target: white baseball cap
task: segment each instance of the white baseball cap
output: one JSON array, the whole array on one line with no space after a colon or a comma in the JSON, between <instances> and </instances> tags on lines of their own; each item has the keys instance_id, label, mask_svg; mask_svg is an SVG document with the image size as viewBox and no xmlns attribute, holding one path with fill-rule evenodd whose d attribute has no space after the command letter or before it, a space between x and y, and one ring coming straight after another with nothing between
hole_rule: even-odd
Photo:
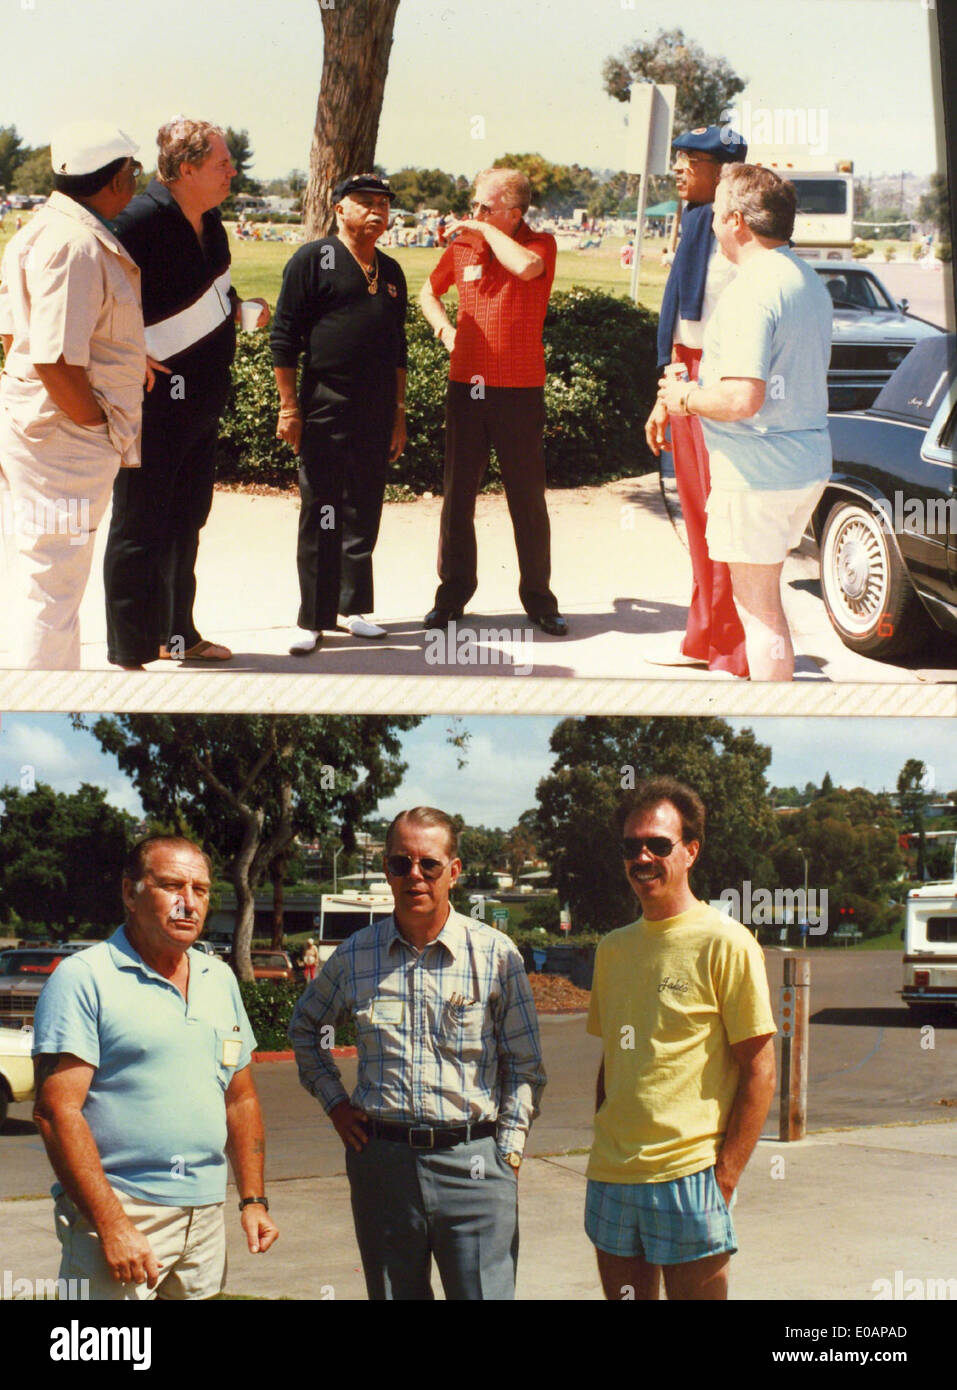
<instances>
[{"instance_id":1,"label":"white baseball cap","mask_svg":"<svg viewBox=\"0 0 957 1390\"><path fill-rule=\"evenodd\" d=\"M51 143L51 162L54 174L80 176L96 172L117 159L131 157L137 153L138 147L126 133L106 122L95 120L87 120L72 123L61 128L54 134Z\"/></svg>"}]
</instances>

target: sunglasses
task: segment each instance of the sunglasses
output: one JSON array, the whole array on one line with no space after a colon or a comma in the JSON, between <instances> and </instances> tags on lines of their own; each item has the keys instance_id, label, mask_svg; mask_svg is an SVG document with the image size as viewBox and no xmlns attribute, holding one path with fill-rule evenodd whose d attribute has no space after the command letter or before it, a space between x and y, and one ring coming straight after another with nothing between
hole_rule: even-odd
<instances>
[{"instance_id":1,"label":"sunglasses","mask_svg":"<svg viewBox=\"0 0 957 1390\"><path fill-rule=\"evenodd\" d=\"M652 836L626 837L622 839L621 844L622 857L626 860L637 859L646 847L655 858L664 858L669 857L675 846L682 841L672 841L665 836Z\"/></svg>"},{"instance_id":2,"label":"sunglasses","mask_svg":"<svg viewBox=\"0 0 957 1390\"><path fill-rule=\"evenodd\" d=\"M431 857L416 858L403 854L393 854L386 857L385 862L386 868L389 874L394 877L404 877L409 875L414 863L418 864L422 874L426 879L433 880L438 878L451 861L440 861Z\"/></svg>"}]
</instances>

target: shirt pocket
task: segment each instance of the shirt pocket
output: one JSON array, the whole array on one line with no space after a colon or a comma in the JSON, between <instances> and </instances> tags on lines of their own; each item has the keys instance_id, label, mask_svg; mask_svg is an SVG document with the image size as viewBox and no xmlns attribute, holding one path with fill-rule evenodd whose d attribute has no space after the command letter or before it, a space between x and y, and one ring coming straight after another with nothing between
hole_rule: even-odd
<instances>
[{"instance_id":1,"label":"shirt pocket","mask_svg":"<svg viewBox=\"0 0 957 1390\"><path fill-rule=\"evenodd\" d=\"M226 1090L238 1070L243 1046L242 1037L240 1033L231 1029L214 1028L216 1073L221 1087Z\"/></svg>"},{"instance_id":2,"label":"shirt pocket","mask_svg":"<svg viewBox=\"0 0 957 1390\"><path fill-rule=\"evenodd\" d=\"M481 1002L458 1004L446 1000L440 1014L438 1029L438 1039L441 1050L448 1055L461 1061L478 1062L482 1057L484 1041L485 1007Z\"/></svg>"}]
</instances>

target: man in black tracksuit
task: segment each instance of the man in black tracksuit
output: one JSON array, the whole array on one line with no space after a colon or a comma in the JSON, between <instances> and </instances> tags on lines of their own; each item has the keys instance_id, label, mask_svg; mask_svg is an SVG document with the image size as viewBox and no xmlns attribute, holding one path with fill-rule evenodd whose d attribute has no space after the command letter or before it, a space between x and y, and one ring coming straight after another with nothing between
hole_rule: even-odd
<instances>
[{"instance_id":1,"label":"man in black tracksuit","mask_svg":"<svg viewBox=\"0 0 957 1390\"><path fill-rule=\"evenodd\" d=\"M115 224L117 236L141 269L147 351L157 368L155 385L144 399L141 469L123 471L116 480L104 568L109 661L133 669L160 656L212 661L229 659L229 649L203 639L192 621L199 533L211 509L219 420L228 398L238 299L230 284L230 251L217 206L226 198L234 172L222 132L207 123L177 118L159 131L158 179L132 201Z\"/></svg>"},{"instance_id":2,"label":"man in black tracksuit","mask_svg":"<svg viewBox=\"0 0 957 1390\"><path fill-rule=\"evenodd\" d=\"M368 638L384 637L385 631L362 617L373 609L372 553L377 538L389 462L398 458L405 444L406 282L398 262L376 250L376 239L386 230L391 193L387 181L360 174L339 184L334 192L338 233L302 246L287 263L272 329L272 353L281 402L277 435L301 455L299 482L302 499L297 555L300 589L299 632L289 652L305 656L321 645L323 629L336 629L338 615L352 635ZM303 352L306 360L297 390L297 365Z\"/></svg>"}]
</instances>

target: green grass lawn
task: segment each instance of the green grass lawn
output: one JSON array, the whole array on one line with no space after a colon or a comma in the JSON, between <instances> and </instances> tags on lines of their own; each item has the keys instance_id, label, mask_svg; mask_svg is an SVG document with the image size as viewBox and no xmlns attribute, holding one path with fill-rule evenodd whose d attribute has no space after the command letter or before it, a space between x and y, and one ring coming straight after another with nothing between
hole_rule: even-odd
<instances>
[{"instance_id":1,"label":"green grass lawn","mask_svg":"<svg viewBox=\"0 0 957 1390\"><path fill-rule=\"evenodd\" d=\"M285 263L297 248L294 243L236 241L230 225L229 238L232 260L232 280L242 298L262 297L275 307ZM559 251L554 290L567 290L575 286L598 289L622 297L628 297L630 289L630 269L621 269L619 258L623 238L606 238L601 248L584 251ZM639 300L642 304L656 312L660 307L666 275L660 257L663 241L649 238L644 244ZM401 248L387 251L401 264L408 283L410 302L415 302L423 284L442 254L439 249ZM8 215L0 235L0 256L15 230L15 215Z\"/></svg>"},{"instance_id":2,"label":"green grass lawn","mask_svg":"<svg viewBox=\"0 0 957 1390\"><path fill-rule=\"evenodd\" d=\"M598 289L626 298L630 289L630 270L620 268L619 257L622 239L606 239L601 248L584 251L561 251L558 255L554 289L563 291L578 286ZM295 244L237 241L230 236L233 282L242 297L262 296L274 307L279 291L283 267L296 248ZM408 284L410 302L414 302L441 254L440 249L402 248L386 251L401 264ZM661 240L645 242L640 289L640 302L656 312L660 307L666 271L660 261Z\"/></svg>"}]
</instances>

